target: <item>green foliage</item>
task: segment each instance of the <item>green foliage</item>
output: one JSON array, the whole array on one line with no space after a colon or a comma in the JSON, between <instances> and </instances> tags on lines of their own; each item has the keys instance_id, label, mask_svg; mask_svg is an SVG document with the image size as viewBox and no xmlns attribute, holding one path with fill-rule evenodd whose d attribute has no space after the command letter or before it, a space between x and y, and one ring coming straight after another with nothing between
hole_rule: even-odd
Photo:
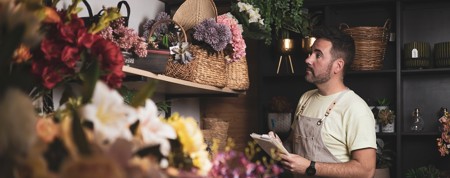
<instances>
[{"instance_id":1,"label":"green foliage","mask_svg":"<svg viewBox=\"0 0 450 178\"><path fill-rule=\"evenodd\" d=\"M385 144L383 140L379 138L377 138L376 141L377 145L376 158L376 167L377 169L388 168L392 166L392 161L393 161L392 157L394 154L392 150L385 148Z\"/></svg>"},{"instance_id":2,"label":"green foliage","mask_svg":"<svg viewBox=\"0 0 450 178\"><path fill-rule=\"evenodd\" d=\"M382 98L377 100L378 106L389 106L390 102L390 100L386 98Z\"/></svg>"},{"instance_id":3,"label":"green foliage","mask_svg":"<svg viewBox=\"0 0 450 178\"><path fill-rule=\"evenodd\" d=\"M440 171L432 165L427 165L429 166L425 166L414 169L409 169L406 173L406 178L439 178L440 176Z\"/></svg>"},{"instance_id":4,"label":"green foliage","mask_svg":"<svg viewBox=\"0 0 450 178\"><path fill-rule=\"evenodd\" d=\"M308 30L307 29L310 25L308 16L307 12L303 6L303 0L267 0L263 1L257 0L242 0L241 2L249 3L256 7L260 9L260 13L264 21L266 31L271 32L275 34L278 39L284 29L296 33L307 35ZM266 39L266 44L270 44L272 39L269 35L271 35L269 32L264 34L254 34L259 36L262 38ZM239 22L243 23L245 33L245 26L246 28L245 21L236 13L232 13L238 18ZM232 6L232 12L236 11L235 7Z\"/></svg>"},{"instance_id":5,"label":"green foliage","mask_svg":"<svg viewBox=\"0 0 450 178\"><path fill-rule=\"evenodd\" d=\"M156 84L157 86L158 81L154 80L151 80L145 84L133 97L130 104L134 107L137 108L138 106L142 106L146 104L145 103L146 99L151 97L156 89Z\"/></svg>"}]
</instances>

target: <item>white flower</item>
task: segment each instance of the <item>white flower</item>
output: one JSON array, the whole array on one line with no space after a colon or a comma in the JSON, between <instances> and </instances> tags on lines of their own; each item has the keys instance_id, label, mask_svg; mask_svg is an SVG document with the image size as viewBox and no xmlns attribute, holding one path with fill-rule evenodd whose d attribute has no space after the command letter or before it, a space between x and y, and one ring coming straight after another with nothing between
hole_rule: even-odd
<instances>
[{"instance_id":1,"label":"white flower","mask_svg":"<svg viewBox=\"0 0 450 178\"><path fill-rule=\"evenodd\" d=\"M104 148L108 148L110 144L114 143L117 138L123 138L126 140L132 140L132 135L128 127L131 124L136 120L136 114L135 109L125 104L121 95L115 90L109 89L107 85L100 81L98 81L95 87L92 99L92 103L86 105L81 108L81 115L83 119L93 122L94 126L94 138L97 143Z\"/></svg>"},{"instance_id":2,"label":"white flower","mask_svg":"<svg viewBox=\"0 0 450 178\"><path fill-rule=\"evenodd\" d=\"M155 104L152 100L148 99L147 98L145 107L138 108L138 116L140 120L142 137L145 145L148 146L160 145L160 153L167 157L171 149L169 139L176 139L176 133L172 126L164 122L157 116L158 114L157 108Z\"/></svg>"},{"instance_id":3,"label":"white flower","mask_svg":"<svg viewBox=\"0 0 450 178\"><path fill-rule=\"evenodd\" d=\"M260 9L258 8L253 7L251 4L246 3L238 2L239 12L243 12L244 11L248 14L249 18L249 23L259 23L263 25L264 25L263 19L262 18L260 14Z\"/></svg>"}]
</instances>

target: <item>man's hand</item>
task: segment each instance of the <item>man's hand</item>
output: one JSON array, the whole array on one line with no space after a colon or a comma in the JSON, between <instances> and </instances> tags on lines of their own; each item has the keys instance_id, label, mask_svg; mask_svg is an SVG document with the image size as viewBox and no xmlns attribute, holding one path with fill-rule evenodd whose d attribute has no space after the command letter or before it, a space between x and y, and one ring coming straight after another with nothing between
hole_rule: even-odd
<instances>
[{"instance_id":1,"label":"man's hand","mask_svg":"<svg viewBox=\"0 0 450 178\"><path fill-rule=\"evenodd\" d=\"M280 159L281 157L281 162L284 168L285 169L297 174L305 174L306 170L309 166L311 162L312 161L308 160L301 156L294 154L287 154L279 153Z\"/></svg>"},{"instance_id":2,"label":"man's hand","mask_svg":"<svg viewBox=\"0 0 450 178\"><path fill-rule=\"evenodd\" d=\"M272 131L271 131L268 133L269 137L276 139L282 146L283 144L281 140L278 136L277 134Z\"/></svg>"}]
</instances>

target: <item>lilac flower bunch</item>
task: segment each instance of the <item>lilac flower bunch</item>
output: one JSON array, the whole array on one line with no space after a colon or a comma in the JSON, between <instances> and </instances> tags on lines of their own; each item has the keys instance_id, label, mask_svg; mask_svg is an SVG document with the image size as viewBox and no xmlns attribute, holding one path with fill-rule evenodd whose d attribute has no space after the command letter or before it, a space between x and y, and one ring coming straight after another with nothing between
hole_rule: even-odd
<instances>
[{"instance_id":1,"label":"lilac flower bunch","mask_svg":"<svg viewBox=\"0 0 450 178\"><path fill-rule=\"evenodd\" d=\"M123 18L119 18L119 19L114 21L106 28L101 31L100 34L103 38L110 40L116 44L120 48L125 51L132 52L136 54L137 56L142 57L146 57L147 55L147 48L148 44L146 43L144 38L140 37L139 36L134 30L125 26Z\"/></svg>"},{"instance_id":2,"label":"lilac flower bunch","mask_svg":"<svg viewBox=\"0 0 450 178\"><path fill-rule=\"evenodd\" d=\"M218 24L215 20L211 18L204 21L200 23L194 27L194 33L193 35L194 39L200 42L204 42L210 46L216 51L220 51L224 50L226 46L230 43L232 35L229 27L225 25L221 24Z\"/></svg>"}]
</instances>

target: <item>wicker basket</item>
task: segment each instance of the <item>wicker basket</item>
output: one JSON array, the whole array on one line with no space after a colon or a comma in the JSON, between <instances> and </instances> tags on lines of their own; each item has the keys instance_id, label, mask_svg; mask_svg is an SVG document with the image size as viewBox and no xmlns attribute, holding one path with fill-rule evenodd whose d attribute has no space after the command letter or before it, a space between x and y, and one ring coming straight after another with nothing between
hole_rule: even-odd
<instances>
[{"instance_id":1,"label":"wicker basket","mask_svg":"<svg viewBox=\"0 0 450 178\"><path fill-rule=\"evenodd\" d=\"M172 77L194 82L202 84L210 85L222 88L226 86L226 62L224 53L219 53L209 54L206 49L204 49L199 46L195 45L191 45L190 50L195 58L187 64L182 64L175 61L169 61L166 67L165 75Z\"/></svg>"},{"instance_id":2,"label":"wicker basket","mask_svg":"<svg viewBox=\"0 0 450 178\"><path fill-rule=\"evenodd\" d=\"M213 142L212 141L212 139L218 139L219 143L218 142L219 150L223 150L225 148L227 139L228 137L228 133L229 123L220 119L216 118L205 118L203 119L204 125L204 129L209 130L210 130L209 133L204 131L203 134L204 132L205 141Z\"/></svg>"},{"instance_id":3,"label":"wicker basket","mask_svg":"<svg viewBox=\"0 0 450 178\"><path fill-rule=\"evenodd\" d=\"M207 19L212 18L216 18L218 14L217 9L213 0L187 0L178 8L173 17L173 20L181 24L186 31L192 28L199 23Z\"/></svg>"},{"instance_id":4,"label":"wicker basket","mask_svg":"<svg viewBox=\"0 0 450 178\"><path fill-rule=\"evenodd\" d=\"M226 72L227 78L226 87L227 87L234 90L247 90L249 87L249 81L247 59L244 57L238 61L233 62L226 65Z\"/></svg>"},{"instance_id":5,"label":"wicker basket","mask_svg":"<svg viewBox=\"0 0 450 178\"><path fill-rule=\"evenodd\" d=\"M354 61L350 67L351 69L356 71L363 70L378 70L382 69L383 65L383 60L385 55L386 47L389 36L389 30L391 26L391 20L387 19L383 27L368 27L364 26L360 27L350 27L344 23L340 25L340 29L353 37L355 44L355 48L356 48Z\"/></svg>"}]
</instances>

